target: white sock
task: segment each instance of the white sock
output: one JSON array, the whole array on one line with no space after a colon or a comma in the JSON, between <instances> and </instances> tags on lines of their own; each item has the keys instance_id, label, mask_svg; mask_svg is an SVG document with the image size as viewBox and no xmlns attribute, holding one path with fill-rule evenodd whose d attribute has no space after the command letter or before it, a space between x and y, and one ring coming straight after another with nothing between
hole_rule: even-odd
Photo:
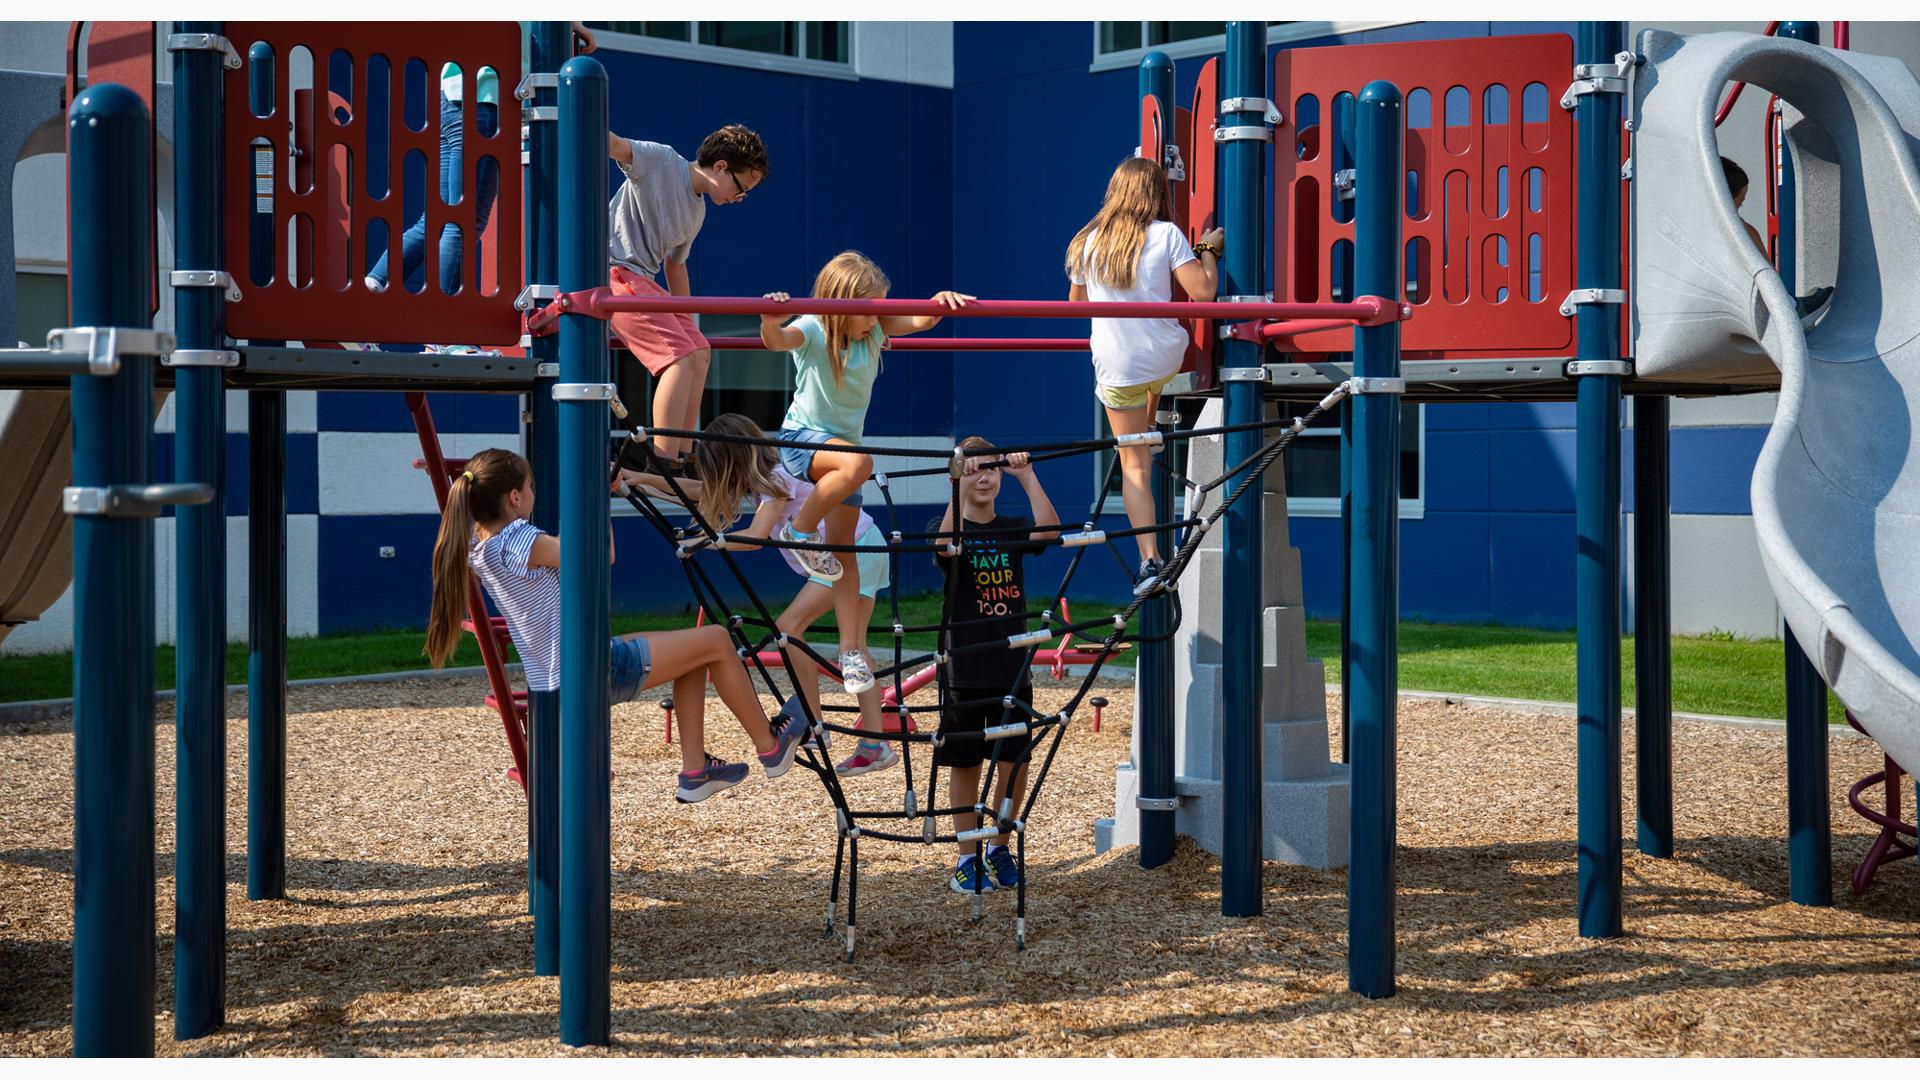
<instances>
[{"instance_id":1,"label":"white sock","mask_svg":"<svg viewBox=\"0 0 1920 1080\"><path fill-rule=\"evenodd\" d=\"M986 847L986 852L989 856L995 853L1005 851L1006 845L993 843L989 842Z\"/></svg>"}]
</instances>

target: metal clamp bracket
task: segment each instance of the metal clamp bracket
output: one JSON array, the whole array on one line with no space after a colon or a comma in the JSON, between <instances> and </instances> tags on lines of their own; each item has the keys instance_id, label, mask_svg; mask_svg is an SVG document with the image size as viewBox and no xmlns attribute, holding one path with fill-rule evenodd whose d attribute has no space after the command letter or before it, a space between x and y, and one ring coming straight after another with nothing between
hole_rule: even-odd
<instances>
[{"instance_id":1,"label":"metal clamp bracket","mask_svg":"<svg viewBox=\"0 0 1920 1080\"><path fill-rule=\"evenodd\" d=\"M238 70L242 65L241 58L228 38L222 35L207 33L179 33L168 36L167 47L169 52L188 51L216 51L224 54L223 66L230 70Z\"/></svg>"},{"instance_id":2,"label":"metal clamp bracket","mask_svg":"<svg viewBox=\"0 0 1920 1080\"><path fill-rule=\"evenodd\" d=\"M555 71L543 73L529 73L523 76L514 91L514 98L523 101L530 101L537 90L544 89L558 90L558 75Z\"/></svg>"},{"instance_id":3,"label":"metal clamp bracket","mask_svg":"<svg viewBox=\"0 0 1920 1080\"><path fill-rule=\"evenodd\" d=\"M192 367L235 368L241 364L241 354L235 350L205 349L176 349L162 361L165 366L175 368Z\"/></svg>"},{"instance_id":4,"label":"metal clamp bracket","mask_svg":"<svg viewBox=\"0 0 1920 1080\"><path fill-rule=\"evenodd\" d=\"M1357 177L1357 170L1352 168L1335 170L1333 177L1333 185L1336 198L1343 200L1352 200L1355 196Z\"/></svg>"},{"instance_id":5,"label":"metal clamp bracket","mask_svg":"<svg viewBox=\"0 0 1920 1080\"><path fill-rule=\"evenodd\" d=\"M1265 126L1249 125L1236 125L1213 128L1213 138L1216 143L1232 141L1256 141L1267 142L1272 140L1272 129Z\"/></svg>"},{"instance_id":6,"label":"metal clamp bracket","mask_svg":"<svg viewBox=\"0 0 1920 1080\"><path fill-rule=\"evenodd\" d=\"M243 296L242 292L229 272L221 270L173 270L170 275L170 284L175 289L195 287L220 288L224 290L226 301L235 303L240 302Z\"/></svg>"},{"instance_id":7,"label":"metal clamp bracket","mask_svg":"<svg viewBox=\"0 0 1920 1080\"><path fill-rule=\"evenodd\" d=\"M166 356L174 350L175 338L171 333L143 328L91 327L70 327L50 330L47 337L47 350L55 355L86 359L89 375L113 375L119 371L121 356Z\"/></svg>"},{"instance_id":8,"label":"metal clamp bracket","mask_svg":"<svg viewBox=\"0 0 1920 1080\"><path fill-rule=\"evenodd\" d=\"M1183 801L1180 795L1168 798L1153 798L1142 796L1137 796L1135 802L1137 810L1148 811L1177 811Z\"/></svg>"},{"instance_id":9,"label":"metal clamp bracket","mask_svg":"<svg viewBox=\"0 0 1920 1080\"><path fill-rule=\"evenodd\" d=\"M535 310L539 302L556 300L560 294L556 285L531 284L526 286L517 294L513 305L515 310L525 312Z\"/></svg>"},{"instance_id":10,"label":"metal clamp bracket","mask_svg":"<svg viewBox=\"0 0 1920 1080\"><path fill-rule=\"evenodd\" d=\"M1632 131L1636 125L1631 114L1634 86L1634 77L1641 58L1629 50L1616 54L1611 63L1591 64L1575 64L1573 71L1573 80L1560 99L1561 108L1568 110L1575 108L1579 97L1600 93L1618 93L1625 97L1624 117L1626 129Z\"/></svg>"},{"instance_id":11,"label":"metal clamp bracket","mask_svg":"<svg viewBox=\"0 0 1920 1080\"><path fill-rule=\"evenodd\" d=\"M1218 374L1221 382L1272 382L1271 373L1263 366L1248 367L1242 366L1222 367Z\"/></svg>"},{"instance_id":12,"label":"metal clamp bracket","mask_svg":"<svg viewBox=\"0 0 1920 1080\"><path fill-rule=\"evenodd\" d=\"M559 364L555 362L542 362L535 365L535 377L540 378L557 378L559 374Z\"/></svg>"},{"instance_id":13,"label":"metal clamp bracket","mask_svg":"<svg viewBox=\"0 0 1920 1080\"><path fill-rule=\"evenodd\" d=\"M523 122L551 122L558 120L558 106L527 106L522 108L521 115Z\"/></svg>"},{"instance_id":14,"label":"metal clamp bracket","mask_svg":"<svg viewBox=\"0 0 1920 1080\"><path fill-rule=\"evenodd\" d=\"M1258 112L1262 113L1267 124L1276 126L1282 123L1283 117L1280 111L1272 101L1263 97L1230 97L1219 100L1217 111L1221 116L1233 113Z\"/></svg>"},{"instance_id":15,"label":"metal clamp bracket","mask_svg":"<svg viewBox=\"0 0 1920 1080\"><path fill-rule=\"evenodd\" d=\"M130 484L99 487L70 486L63 489L62 508L66 514L78 516L135 517L156 517L167 505L201 505L211 501L214 493L212 485L197 483L170 483L166 484Z\"/></svg>"},{"instance_id":16,"label":"metal clamp bracket","mask_svg":"<svg viewBox=\"0 0 1920 1080\"><path fill-rule=\"evenodd\" d=\"M1239 294L1223 296L1216 296L1215 301L1222 303L1273 303L1273 294L1269 292L1261 295L1243 295Z\"/></svg>"},{"instance_id":17,"label":"metal clamp bracket","mask_svg":"<svg viewBox=\"0 0 1920 1080\"><path fill-rule=\"evenodd\" d=\"M590 402L613 401L616 397L616 386L612 383L556 383L552 389L553 399L557 402L569 401Z\"/></svg>"},{"instance_id":18,"label":"metal clamp bracket","mask_svg":"<svg viewBox=\"0 0 1920 1080\"><path fill-rule=\"evenodd\" d=\"M1627 298L1624 289L1577 288L1570 291L1560 304L1559 311L1564 316L1572 316L1576 314L1576 309L1579 305L1624 304Z\"/></svg>"},{"instance_id":19,"label":"metal clamp bracket","mask_svg":"<svg viewBox=\"0 0 1920 1080\"><path fill-rule=\"evenodd\" d=\"M1396 377L1354 377L1349 380L1349 394L1384 394L1395 395L1404 394L1406 390L1406 382L1404 378Z\"/></svg>"},{"instance_id":20,"label":"metal clamp bracket","mask_svg":"<svg viewBox=\"0 0 1920 1080\"><path fill-rule=\"evenodd\" d=\"M1170 143L1165 145L1163 162L1169 180L1182 183L1187 177L1186 168L1178 144Z\"/></svg>"},{"instance_id":21,"label":"metal clamp bracket","mask_svg":"<svg viewBox=\"0 0 1920 1080\"><path fill-rule=\"evenodd\" d=\"M1565 373L1567 377L1575 377L1593 375L1631 376L1634 372L1634 366L1631 360L1576 360L1566 363Z\"/></svg>"}]
</instances>

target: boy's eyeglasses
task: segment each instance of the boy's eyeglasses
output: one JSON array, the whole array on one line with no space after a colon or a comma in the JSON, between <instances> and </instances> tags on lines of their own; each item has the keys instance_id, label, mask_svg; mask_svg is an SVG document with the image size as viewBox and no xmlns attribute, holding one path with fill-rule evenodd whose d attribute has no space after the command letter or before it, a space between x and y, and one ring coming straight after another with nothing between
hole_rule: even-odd
<instances>
[{"instance_id":1,"label":"boy's eyeglasses","mask_svg":"<svg viewBox=\"0 0 1920 1080\"><path fill-rule=\"evenodd\" d=\"M730 168L726 175L729 177L736 189L737 195L735 201L743 200L750 193L750 189L744 188L737 176Z\"/></svg>"}]
</instances>

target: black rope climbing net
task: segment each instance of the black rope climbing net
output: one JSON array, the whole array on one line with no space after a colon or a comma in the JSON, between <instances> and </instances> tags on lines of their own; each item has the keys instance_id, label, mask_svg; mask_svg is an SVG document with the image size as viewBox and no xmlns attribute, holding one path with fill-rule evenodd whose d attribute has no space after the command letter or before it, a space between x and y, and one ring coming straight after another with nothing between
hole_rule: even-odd
<instances>
[{"instance_id":1,"label":"black rope climbing net","mask_svg":"<svg viewBox=\"0 0 1920 1080\"><path fill-rule=\"evenodd\" d=\"M1130 644L1170 641L1182 618L1174 586L1213 527L1305 428L1351 392L1344 382L1299 417L1177 431L1166 425L1146 433L1072 442L948 451L878 446L835 447L875 457L945 459L938 466L872 474L889 518L880 546L754 538L738 547L808 549L839 554L884 553L889 558L892 663L873 669L876 680L891 680L894 700L881 708L898 719L893 731L869 732L812 713L787 646L795 647L820 669L837 673L837 665L803 640L789 637L736 560L735 545L706 519L672 470L657 474L671 494L657 493L645 485L619 485L623 496L671 545L696 600L711 621L728 628L740 656L776 700L787 700L761 654L774 646L811 732L796 761L819 778L834 806L837 841L833 879L825 915L825 936L833 938L842 880L846 883L845 958L851 961L855 947L860 839L933 845L992 840L1010 832L1019 874L1015 907L1015 948L1024 949L1026 905L1026 822L1036 806L1068 725L1109 658ZM967 526L959 488L966 458L1028 453L1033 464L1105 450L1279 428L1256 451L1200 485L1172 471L1164 454L1155 457L1155 467L1174 476L1188 494L1184 517L1139 528L1098 530L1121 456L1112 455L1084 524L1077 531L1062 523L1056 536L1034 540L1036 528L994 529ZM1058 546L1074 551L1048 606L968 621L954 618L959 572L947 573L939 623L903 625L899 604L900 559L907 555L961 555L969 542L990 538L1003 551L1037 552ZM1056 615L1090 547L1105 546L1129 577L1132 572L1112 541L1148 533L1171 535L1177 550L1120 611L1107 617L1074 622ZM1001 754L985 753L980 795L971 806L937 806L939 761L929 752L923 808L915 785L913 751L964 740L996 741L1019 738L1029 746L1005 767L1016 770L1007 800L991 805ZM905 787L898 809L855 809L833 765L823 731L898 744ZM1039 649L1063 634L1095 640L1080 649L1093 655L1085 674L1063 708L1042 714L1018 691ZM998 649L1024 650L1020 672L1004 697L951 701L946 676L956 655ZM949 477L954 529L904 531L891 486L899 480L936 474ZM998 704L1002 721L978 731L916 731L914 713L946 714ZM765 447L814 446L793 441L664 428L632 427L626 444L644 448L652 436L740 443ZM929 663L939 665L940 700L934 705L909 706L905 675ZM1130 628L1146 600L1164 592L1173 606L1165 632L1149 637ZM1036 619L1039 627L987 641L955 643L954 630L983 624L1028 626ZM716 559L738 583L751 612L733 611L708 570ZM937 634L934 653L905 656L908 634ZM1041 759L1025 798L1015 804L1018 775L1036 755ZM940 823L961 814L978 814L979 828L943 831ZM675 526L656 499L671 498L691 519ZM858 705L821 705L822 714L856 713ZM972 916L981 915L981 875L976 874ZM1233 484L1212 510L1205 509L1210 494Z\"/></svg>"}]
</instances>

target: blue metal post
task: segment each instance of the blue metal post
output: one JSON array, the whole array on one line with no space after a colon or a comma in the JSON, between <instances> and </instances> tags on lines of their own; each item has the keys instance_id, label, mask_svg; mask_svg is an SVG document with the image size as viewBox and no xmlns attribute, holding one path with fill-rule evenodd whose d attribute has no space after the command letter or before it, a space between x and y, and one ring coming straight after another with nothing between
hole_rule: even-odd
<instances>
[{"instance_id":1,"label":"blue metal post","mask_svg":"<svg viewBox=\"0 0 1920 1080\"><path fill-rule=\"evenodd\" d=\"M1664 395L1644 394L1634 398L1634 582L1636 702L1637 838L1639 851L1652 857L1671 858L1673 851L1670 516L1670 399Z\"/></svg>"},{"instance_id":2,"label":"blue metal post","mask_svg":"<svg viewBox=\"0 0 1920 1080\"><path fill-rule=\"evenodd\" d=\"M611 412L604 397L586 395L609 384L610 358L605 323L584 313L564 314L560 327L561 383L554 393L571 392L559 409L562 636L560 739L560 1025L563 1044L606 1045L610 1039L610 815L609 582L610 504L605 484ZM559 95L559 288L562 293L593 288L604 278L607 241L607 75L592 57L575 57L561 68Z\"/></svg>"},{"instance_id":3,"label":"blue metal post","mask_svg":"<svg viewBox=\"0 0 1920 1080\"><path fill-rule=\"evenodd\" d=\"M1141 633L1144 638L1137 664L1136 724L1139 732L1139 795L1151 800L1171 800L1174 796L1174 698L1173 647L1170 639L1171 599L1163 592L1146 601L1141 612ZM1164 162L1164 144L1172 138L1177 106L1173 99L1174 64L1164 52L1153 51L1142 60L1139 70L1139 100L1157 99L1164 134L1160 146L1141 146L1142 155ZM1138 865L1149 869L1168 863L1173 857L1176 813L1170 809L1140 809ZM1168 521L1172 499L1171 477L1165 470L1154 470L1152 487L1156 521ZM1159 539L1163 556L1169 554L1170 536ZM1214 147L1194 148L1194 153L1214 153Z\"/></svg>"},{"instance_id":4,"label":"blue metal post","mask_svg":"<svg viewBox=\"0 0 1920 1080\"><path fill-rule=\"evenodd\" d=\"M528 694L530 908L534 926L534 974L555 975L559 970L559 696L553 690ZM551 121L529 124L525 230L527 283L556 283L558 209L557 134ZM557 380L552 374L536 375L529 395L526 446L537 494L532 519L537 528L559 534L559 464L558 419L551 391ZM537 22L530 32L530 72L556 72L572 54L572 29L568 22ZM530 352L538 371L559 361L559 338L552 334L533 338ZM537 89L532 104L551 107L558 100L555 90Z\"/></svg>"},{"instance_id":5,"label":"blue metal post","mask_svg":"<svg viewBox=\"0 0 1920 1080\"><path fill-rule=\"evenodd\" d=\"M1401 405L1399 396L1365 387L1352 401L1350 601L1350 681L1342 692L1351 699L1350 789L1351 819L1348 881L1349 988L1370 998L1389 997L1395 990L1396 854L1397 638L1399 569L1398 516ZM1400 301L1402 290L1400 231L1403 212L1403 101L1394 84L1377 80L1366 85L1357 101L1355 292ZM1356 379L1400 379L1400 332L1398 322L1355 330L1353 373Z\"/></svg>"},{"instance_id":6,"label":"blue metal post","mask_svg":"<svg viewBox=\"0 0 1920 1080\"><path fill-rule=\"evenodd\" d=\"M175 1036L183 1040L208 1035L224 1022L226 791L226 512L223 504L226 416L222 369L192 364L175 369L176 480L212 485L214 501L177 510L176 843ZM183 269L210 270L223 266L221 221L223 69L219 52L185 49L173 54L176 115L174 129L176 264ZM174 291L176 339L182 350L222 350L224 290L191 286ZM177 27L182 33L224 33L223 22L184 22Z\"/></svg>"},{"instance_id":7,"label":"blue metal post","mask_svg":"<svg viewBox=\"0 0 1920 1080\"><path fill-rule=\"evenodd\" d=\"M1622 932L1621 730L1620 645L1621 377L1603 368L1578 377L1576 519L1578 906L1581 936L1614 937ZM1577 227L1579 233L1576 288L1620 289L1620 106L1618 94L1594 93L1581 96L1576 107ZM1581 303L1576 314L1576 357L1583 362L1612 362L1620 359L1619 305L1610 303ZM1580 22L1577 35L1576 63L1609 63L1625 46L1623 22Z\"/></svg>"},{"instance_id":8,"label":"blue metal post","mask_svg":"<svg viewBox=\"0 0 1920 1080\"><path fill-rule=\"evenodd\" d=\"M1340 508L1342 526L1341 545L1341 601L1340 624L1341 635L1340 676L1342 690L1340 698L1341 723L1340 762L1351 762L1351 720L1352 636L1350 630L1352 618L1352 565L1353 535L1352 526L1353 401L1347 400L1340 404Z\"/></svg>"},{"instance_id":9,"label":"blue metal post","mask_svg":"<svg viewBox=\"0 0 1920 1080\"><path fill-rule=\"evenodd\" d=\"M1255 917L1263 912L1262 867L1263 846L1261 705L1262 697L1263 510L1259 493L1238 500L1227 515L1223 544L1223 626L1222 914ZM1266 287L1265 232L1267 140L1236 139L1225 142L1219 163L1223 186L1219 215L1226 237L1220 297L1263 297ZM1228 22L1221 98L1240 99L1245 109L1220 115L1220 127L1267 129L1260 101L1267 96L1268 75L1265 21ZM1263 417L1263 347L1257 343L1225 340L1222 355L1226 423L1230 425L1258 422ZM1247 431L1225 435L1224 462L1240 461L1259 451L1263 433Z\"/></svg>"},{"instance_id":10,"label":"blue metal post","mask_svg":"<svg viewBox=\"0 0 1920 1080\"><path fill-rule=\"evenodd\" d=\"M1790 894L1796 904L1829 907L1833 902L1830 830L1828 736L1826 688L1818 670L1799 645L1790 627L1784 630L1784 646L1787 722ZM1789 295L1797 294L1797 254L1798 238L1795 181L1790 158L1782 153L1777 203L1779 219L1778 269ZM1818 21L1788 21L1781 24L1778 35L1817 44L1821 38Z\"/></svg>"},{"instance_id":11,"label":"blue metal post","mask_svg":"<svg viewBox=\"0 0 1920 1080\"><path fill-rule=\"evenodd\" d=\"M74 1049L77 1056L151 1056L154 1045L155 966L154 529L149 517L78 514L73 520L75 797L74 964ZM79 93L68 115L72 322L78 327L148 327L151 121L137 94L117 84L99 84ZM113 376L78 375L70 381L73 425L72 483L81 489L150 482L152 359L128 355Z\"/></svg>"}]
</instances>

